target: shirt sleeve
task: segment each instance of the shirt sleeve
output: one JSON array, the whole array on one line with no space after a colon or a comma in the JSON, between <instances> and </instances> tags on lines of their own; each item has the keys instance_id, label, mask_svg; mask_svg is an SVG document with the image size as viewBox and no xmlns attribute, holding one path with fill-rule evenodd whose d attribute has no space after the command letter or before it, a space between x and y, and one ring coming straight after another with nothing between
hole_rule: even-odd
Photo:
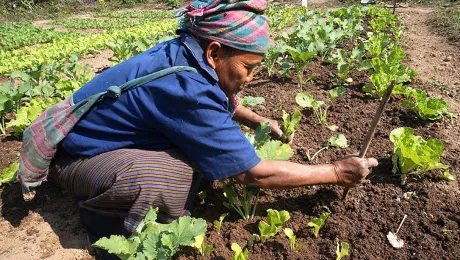
<instances>
[{"instance_id":1,"label":"shirt sleeve","mask_svg":"<svg viewBox=\"0 0 460 260\"><path fill-rule=\"evenodd\" d=\"M212 85L200 75L192 72L181 72L158 80L154 83L165 86L150 95L153 99L152 116L153 127L160 131L185 152L195 169L202 173L207 179L212 180L226 178L246 171L257 165L261 159L257 156L254 148L241 132L240 128L231 118L231 114L228 110L229 102L222 90L216 85Z\"/></svg>"}]
</instances>

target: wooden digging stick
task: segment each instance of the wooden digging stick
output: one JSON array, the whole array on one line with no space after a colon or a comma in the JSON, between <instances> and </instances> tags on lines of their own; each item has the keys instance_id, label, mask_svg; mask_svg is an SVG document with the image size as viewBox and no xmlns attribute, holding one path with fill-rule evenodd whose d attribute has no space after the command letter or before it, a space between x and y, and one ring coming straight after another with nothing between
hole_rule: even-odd
<instances>
[{"instance_id":1,"label":"wooden digging stick","mask_svg":"<svg viewBox=\"0 0 460 260\"><path fill-rule=\"evenodd\" d=\"M387 89L383 96L379 106L371 123L371 125L368 131L361 150L359 154L359 158L364 158L367 152L379 121L383 113L385 107L390 97L395 84L395 80L393 80L390 85ZM342 196L342 200L345 200L350 188L346 187L344 191Z\"/></svg>"}]
</instances>

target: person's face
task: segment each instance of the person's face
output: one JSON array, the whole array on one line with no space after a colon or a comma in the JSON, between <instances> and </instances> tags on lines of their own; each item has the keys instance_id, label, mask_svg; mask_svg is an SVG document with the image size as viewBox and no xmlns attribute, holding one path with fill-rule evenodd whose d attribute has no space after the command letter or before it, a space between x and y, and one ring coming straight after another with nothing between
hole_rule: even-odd
<instances>
[{"instance_id":1,"label":"person's face","mask_svg":"<svg viewBox=\"0 0 460 260\"><path fill-rule=\"evenodd\" d=\"M235 50L229 51L228 48L223 47L217 42L211 42L207 48L206 57L208 62L215 70L218 76L219 80L218 84L228 98L232 98L239 92L245 88L250 81L252 81L254 69L260 64L263 58L263 54L252 53Z\"/></svg>"}]
</instances>

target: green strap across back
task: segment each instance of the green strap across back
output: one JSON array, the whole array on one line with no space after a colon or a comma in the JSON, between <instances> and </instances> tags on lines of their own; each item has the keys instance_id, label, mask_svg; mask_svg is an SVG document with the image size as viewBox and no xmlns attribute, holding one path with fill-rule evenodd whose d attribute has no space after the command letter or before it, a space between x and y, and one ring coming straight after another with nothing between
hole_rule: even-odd
<instances>
[{"instance_id":1,"label":"green strap across back","mask_svg":"<svg viewBox=\"0 0 460 260\"><path fill-rule=\"evenodd\" d=\"M24 193L28 193L30 189L40 185L47 177L51 161L54 157L57 151L58 144L70 133L75 125L81 120L83 116L93 108L96 103L106 98L118 98L122 93L143 85L154 80L176 72L186 71L198 73L196 69L188 66L176 66L155 72L145 76L134 79L119 86L110 86L106 91L92 95L76 104L75 105L72 98L64 100L52 106L43 112L23 133L23 142L18 173L18 180L21 182Z\"/></svg>"}]
</instances>

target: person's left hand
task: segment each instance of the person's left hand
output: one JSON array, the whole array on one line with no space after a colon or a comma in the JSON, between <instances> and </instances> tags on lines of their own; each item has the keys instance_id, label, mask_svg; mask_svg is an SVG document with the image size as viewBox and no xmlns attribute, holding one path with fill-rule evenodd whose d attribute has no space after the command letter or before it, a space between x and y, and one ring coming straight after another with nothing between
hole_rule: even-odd
<instances>
[{"instance_id":1,"label":"person's left hand","mask_svg":"<svg viewBox=\"0 0 460 260\"><path fill-rule=\"evenodd\" d=\"M277 121L272 119L265 118L264 123L269 122L271 127L271 137L275 139L280 139L284 136L283 132L280 127Z\"/></svg>"}]
</instances>

